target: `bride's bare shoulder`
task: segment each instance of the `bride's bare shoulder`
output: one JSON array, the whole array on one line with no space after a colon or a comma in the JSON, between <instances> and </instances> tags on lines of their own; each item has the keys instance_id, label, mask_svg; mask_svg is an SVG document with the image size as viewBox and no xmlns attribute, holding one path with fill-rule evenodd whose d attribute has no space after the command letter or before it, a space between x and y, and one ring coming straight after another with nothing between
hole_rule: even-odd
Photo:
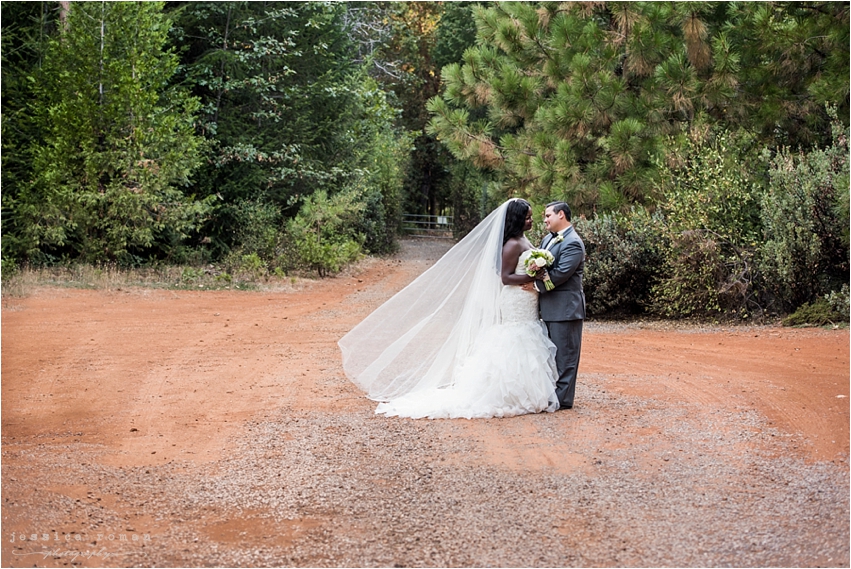
<instances>
[{"instance_id":1,"label":"bride's bare shoulder","mask_svg":"<svg viewBox=\"0 0 851 569\"><path fill-rule=\"evenodd\" d=\"M515 253L518 255L523 252L527 248L524 243L524 238L518 237L512 237L507 240L503 246L503 253Z\"/></svg>"},{"instance_id":2,"label":"bride's bare shoulder","mask_svg":"<svg viewBox=\"0 0 851 569\"><path fill-rule=\"evenodd\" d=\"M503 247L503 252L507 252L510 251L518 256L526 251L534 248L531 242L524 236L520 236L516 237L513 237L508 240Z\"/></svg>"}]
</instances>

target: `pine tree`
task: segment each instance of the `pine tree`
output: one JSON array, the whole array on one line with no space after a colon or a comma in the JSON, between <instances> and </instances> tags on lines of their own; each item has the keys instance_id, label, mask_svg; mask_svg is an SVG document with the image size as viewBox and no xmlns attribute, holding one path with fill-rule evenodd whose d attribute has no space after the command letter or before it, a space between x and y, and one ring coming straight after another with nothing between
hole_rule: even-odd
<instances>
[{"instance_id":1,"label":"pine tree","mask_svg":"<svg viewBox=\"0 0 851 569\"><path fill-rule=\"evenodd\" d=\"M776 132L782 129L784 142L810 143L830 136L825 103L834 102L848 120L848 7L846 3L683 3L671 2L601 3L509 2L476 9L477 45L465 52L464 62L443 67L444 95L428 102L434 116L429 127L457 156L502 174L508 192L565 199L582 209L601 205L606 210L649 199L659 165L684 143L687 135L712 123L757 131L768 144L776 144Z\"/></svg>"}]
</instances>

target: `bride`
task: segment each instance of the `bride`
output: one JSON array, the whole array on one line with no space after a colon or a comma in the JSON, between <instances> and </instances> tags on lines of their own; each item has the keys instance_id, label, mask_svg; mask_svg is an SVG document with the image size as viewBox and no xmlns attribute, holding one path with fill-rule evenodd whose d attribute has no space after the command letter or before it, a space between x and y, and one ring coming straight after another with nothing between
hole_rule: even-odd
<instances>
[{"instance_id":1,"label":"bride","mask_svg":"<svg viewBox=\"0 0 851 569\"><path fill-rule=\"evenodd\" d=\"M506 417L543 411L555 411L558 407L555 391L556 379L555 350L538 315L537 294L529 284L535 279L526 274L523 264L533 247L523 234L532 227L532 211L528 201L512 199L502 204L421 276L372 313L339 341L345 370L350 379L379 404L375 413L412 418L475 418Z\"/></svg>"}]
</instances>

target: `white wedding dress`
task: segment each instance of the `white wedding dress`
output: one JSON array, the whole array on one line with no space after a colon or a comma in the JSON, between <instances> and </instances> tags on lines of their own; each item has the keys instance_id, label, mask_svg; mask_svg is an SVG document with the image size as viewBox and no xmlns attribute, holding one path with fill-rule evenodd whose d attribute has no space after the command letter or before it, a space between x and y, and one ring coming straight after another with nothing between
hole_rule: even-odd
<instances>
[{"instance_id":1,"label":"white wedding dress","mask_svg":"<svg viewBox=\"0 0 851 569\"><path fill-rule=\"evenodd\" d=\"M476 418L507 417L544 411L555 411L558 407L555 389L557 374L554 358L556 349L546 334L546 330L538 315L537 292L523 290L520 286L508 285L501 288L498 301L499 315L497 323L490 325L477 336L469 356L458 361L451 372L454 383L441 387L425 386L379 404L375 413L410 418ZM521 255L515 270L516 274L524 274L524 261L531 251L526 251Z\"/></svg>"},{"instance_id":2,"label":"white wedding dress","mask_svg":"<svg viewBox=\"0 0 851 569\"><path fill-rule=\"evenodd\" d=\"M494 210L427 270L375 310L338 341L345 373L370 399L379 403L377 412L390 416L446 418L459 417L474 418L503 417L556 409L554 347L538 317L537 293L502 284L501 275L506 212L514 199L510 199ZM526 256L522 256L514 270L520 274Z\"/></svg>"}]
</instances>

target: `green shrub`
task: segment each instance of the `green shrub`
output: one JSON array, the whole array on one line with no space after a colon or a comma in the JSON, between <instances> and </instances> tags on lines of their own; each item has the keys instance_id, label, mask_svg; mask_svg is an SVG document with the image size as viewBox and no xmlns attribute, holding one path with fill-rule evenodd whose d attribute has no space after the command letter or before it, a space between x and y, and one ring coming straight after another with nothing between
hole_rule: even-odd
<instances>
[{"instance_id":1,"label":"green shrub","mask_svg":"<svg viewBox=\"0 0 851 569\"><path fill-rule=\"evenodd\" d=\"M389 222L382 195L378 190L365 192L363 212L355 230L364 236L364 248L368 253L385 254L393 252L397 247L394 237L394 229L395 223Z\"/></svg>"},{"instance_id":2,"label":"green shrub","mask_svg":"<svg viewBox=\"0 0 851 569\"><path fill-rule=\"evenodd\" d=\"M782 320L783 326L821 326L835 324L839 322L843 322L848 320L843 315L835 311L827 298L820 298L812 303L806 303L793 313Z\"/></svg>"},{"instance_id":3,"label":"green shrub","mask_svg":"<svg viewBox=\"0 0 851 569\"><path fill-rule=\"evenodd\" d=\"M609 313L641 313L650 305L652 287L658 281L664 261L663 253L665 248L661 238L664 225L660 214L649 214L645 208L633 208L628 215L603 214L591 220L583 218L576 220L576 229L585 243L587 257L584 270L584 286L588 313L594 315Z\"/></svg>"},{"instance_id":4,"label":"green shrub","mask_svg":"<svg viewBox=\"0 0 851 569\"><path fill-rule=\"evenodd\" d=\"M766 288L772 293L780 310L787 310L813 301L848 282L849 273L848 220L848 128L836 125L833 146L799 154L784 149L770 160L768 188L762 200L762 217L764 228L764 241L760 262Z\"/></svg>"},{"instance_id":5,"label":"green shrub","mask_svg":"<svg viewBox=\"0 0 851 569\"><path fill-rule=\"evenodd\" d=\"M338 272L347 264L353 262L360 256L364 238L355 228L366 205L357 199L354 193L349 192L328 196L325 191L319 190L306 199L295 218L289 221L286 229L297 260L296 268L315 270L321 277Z\"/></svg>"},{"instance_id":6,"label":"green shrub","mask_svg":"<svg viewBox=\"0 0 851 569\"><path fill-rule=\"evenodd\" d=\"M259 278L263 276L267 273L267 267L265 263L256 252L252 252L252 253L241 255L241 269L256 278Z\"/></svg>"},{"instance_id":7,"label":"green shrub","mask_svg":"<svg viewBox=\"0 0 851 569\"><path fill-rule=\"evenodd\" d=\"M18 272L19 268L17 261L12 257L8 255L4 255L0 261L0 278L5 279L13 275Z\"/></svg>"},{"instance_id":8,"label":"green shrub","mask_svg":"<svg viewBox=\"0 0 851 569\"><path fill-rule=\"evenodd\" d=\"M685 140L680 166L661 166L658 207L665 217L665 264L662 277L654 289L654 310L667 316L683 316L732 312L743 315L753 306L753 259L760 229L758 200L759 188L752 176L755 155L751 140L746 134L721 132L702 139L695 136Z\"/></svg>"},{"instance_id":9,"label":"green shrub","mask_svg":"<svg viewBox=\"0 0 851 569\"><path fill-rule=\"evenodd\" d=\"M274 259L283 238L283 228L281 210L276 204L260 200L240 200L233 204L229 204L221 208L220 217L228 219L233 232L232 243L232 248L238 251L240 255L256 254L260 258L266 261Z\"/></svg>"},{"instance_id":10,"label":"green shrub","mask_svg":"<svg viewBox=\"0 0 851 569\"><path fill-rule=\"evenodd\" d=\"M679 234L673 239L666 253L666 266L663 280L654 289L654 311L672 317L710 314L722 312L722 305L719 293L719 284L723 279L723 264L720 248L716 242L697 231L686 231Z\"/></svg>"},{"instance_id":11,"label":"green shrub","mask_svg":"<svg viewBox=\"0 0 851 569\"><path fill-rule=\"evenodd\" d=\"M848 323L851 318L851 300L849 297L849 286L847 283L842 285L841 289L838 291L833 291L825 296L825 299L830 306L832 311L839 315L844 322Z\"/></svg>"},{"instance_id":12,"label":"green shrub","mask_svg":"<svg viewBox=\"0 0 851 569\"><path fill-rule=\"evenodd\" d=\"M194 267L184 267L181 273L180 281L184 284L191 284L198 280L202 278L204 274L203 269L198 268Z\"/></svg>"}]
</instances>

